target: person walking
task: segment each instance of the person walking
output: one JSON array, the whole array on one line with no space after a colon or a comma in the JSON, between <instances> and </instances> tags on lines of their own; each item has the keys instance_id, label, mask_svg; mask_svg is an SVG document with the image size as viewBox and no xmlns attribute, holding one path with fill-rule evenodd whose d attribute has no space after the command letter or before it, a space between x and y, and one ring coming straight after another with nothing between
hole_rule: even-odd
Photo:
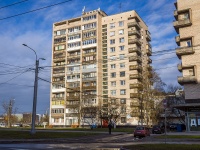
<instances>
[{"instance_id":1,"label":"person walking","mask_svg":"<svg viewBox=\"0 0 200 150\"><path fill-rule=\"evenodd\" d=\"M111 121L108 125L109 133L110 135L111 133L112 125Z\"/></svg>"}]
</instances>

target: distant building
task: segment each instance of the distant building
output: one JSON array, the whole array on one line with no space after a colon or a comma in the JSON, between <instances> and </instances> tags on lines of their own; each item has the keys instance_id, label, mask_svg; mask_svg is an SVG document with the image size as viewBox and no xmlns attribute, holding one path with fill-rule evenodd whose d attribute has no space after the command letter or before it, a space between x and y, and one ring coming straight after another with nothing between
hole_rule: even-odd
<instances>
[{"instance_id":1,"label":"distant building","mask_svg":"<svg viewBox=\"0 0 200 150\"><path fill-rule=\"evenodd\" d=\"M178 64L178 71L182 72L182 76L177 78L179 83L184 86L185 99L185 103L176 107L185 111L187 115L186 116L186 120L187 130L197 130L194 128L200 128L200 63L199 59L200 53L200 11L200 0L178 0L175 4L176 9L174 12L174 16L176 20L173 24L176 31L178 35L175 38L176 42L179 47L176 49L176 53L179 59L182 61L181 64Z\"/></svg>"},{"instance_id":2,"label":"distant building","mask_svg":"<svg viewBox=\"0 0 200 150\"><path fill-rule=\"evenodd\" d=\"M150 80L152 67L149 65L153 62L149 57L152 53L150 41L152 40L147 26L137 13L134 11L130 11L109 16L103 11L99 9L97 10L86 12L84 8L82 15L79 17L59 22L53 24L52 64L53 68L51 73L52 79L50 105L50 124L52 125L61 126L77 124L79 125L84 124L86 119L91 124L95 119L95 123L101 124L99 118L107 119L110 114L109 110L111 106L119 105L118 111L121 113L117 123L119 125L135 125L143 123L146 124L151 123L150 114L150 110L147 103L148 97L145 97L147 92L151 86ZM102 114L96 111L101 110Z\"/></svg>"}]
</instances>

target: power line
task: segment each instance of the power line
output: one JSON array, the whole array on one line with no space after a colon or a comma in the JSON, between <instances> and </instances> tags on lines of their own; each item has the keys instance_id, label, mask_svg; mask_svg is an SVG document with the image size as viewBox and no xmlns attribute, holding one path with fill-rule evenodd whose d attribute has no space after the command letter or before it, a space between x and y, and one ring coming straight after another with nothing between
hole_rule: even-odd
<instances>
[{"instance_id":1,"label":"power line","mask_svg":"<svg viewBox=\"0 0 200 150\"><path fill-rule=\"evenodd\" d=\"M26 1L29 1L27 0L24 0L20 1L10 4L0 7L0 9L6 8L11 6L16 5L22 3Z\"/></svg>"},{"instance_id":2,"label":"power line","mask_svg":"<svg viewBox=\"0 0 200 150\"><path fill-rule=\"evenodd\" d=\"M0 20L3 20L15 17L23 15L37 11L48 8L58 5L63 4L67 2L73 1L71 0L66 0L68 1L64 1L59 3L54 4L39 8L25 12L21 13L11 16L6 17L4 18L0 18Z\"/></svg>"}]
</instances>

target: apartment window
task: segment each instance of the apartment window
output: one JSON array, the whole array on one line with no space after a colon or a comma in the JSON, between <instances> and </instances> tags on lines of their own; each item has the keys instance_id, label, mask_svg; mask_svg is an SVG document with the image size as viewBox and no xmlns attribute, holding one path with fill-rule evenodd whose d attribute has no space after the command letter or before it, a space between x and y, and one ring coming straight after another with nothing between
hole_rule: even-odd
<instances>
[{"instance_id":1,"label":"apartment window","mask_svg":"<svg viewBox=\"0 0 200 150\"><path fill-rule=\"evenodd\" d=\"M111 81L111 86L114 87L116 86L116 81Z\"/></svg>"},{"instance_id":2,"label":"apartment window","mask_svg":"<svg viewBox=\"0 0 200 150\"><path fill-rule=\"evenodd\" d=\"M112 69L116 68L116 64L111 64L111 69Z\"/></svg>"},{"instance_id":3,"label":"apartment window","mask_svg":"<svg viewBox=\"0 0 200 150\"><path fill-rule=\"evenodd\" d=\"M125 56L124 54L120 54L119 57L120 60L122 60L126 57Z\"/></svg>"},{"instance_id":4,"label":"apartment window","mask_svg":"<svg viewBox=\"0 0 200 150\"><path fill-rule=\"evenodd\" d=\"M83 45L87 45L96 43L96 39L91 39L83 41Z\"/></svg>"},{"instance_id":5,"label":"apartment window","mask_svg":"<svg viewBox=\"0 0 200 150\"><path fill-rule=\"evenodd\" d=\"M70 33L77 32L81 30L81 26L77 26L77 27L70 28L68 29L68 33Z\"/></svg>"},{"instance_id":6,"label":"apartment window","mask_svg":"<svg viewBox=\"0 0 200 150\"><path fill-rule=\"evenodd\" d=\"M124 26L124 21L119 21L119 25L120 27Z\"/></svg>"},{"instance_id":7,"label":"apartment window","mask_svg":"<svg viewBox=\"0 0 200 150\"><path fill-rule=\"evenodd\" d=\"M96 28L96 22L93 23L85 24L83 27L84 30L95 28Z\"/></svg>"},{"instance_id":8,"label":"apartment window","mask_svg":"<svg viewBox=\"0 0 200 150\"><path fill-rule=\"evenodd\" d=\"M115 60L116 58L116 56L114 55L112 56L110 56L110 60Z\"/></svg>"},{"instance_id":9,"label":"apartment window","mask_svg":"<svg viewBox=\"0 0 200 150\"><path fill-rule=\"evenodd\" d=\"M120 91L120 95L126 95L126 90L125 89L121 89Z\"/></svg>"},{"instance_id":10,"label":"apartment window","mask_svg":"<svg viewBox=\"0 0 200 150\"><path fill-rule=\"evenodd\" d=\"M115 47L111 47L110 50L110 52L115 52Z\"/></svg>"},{"instance_id":11,"label":"apartment window","mask_svg":"<svg viewBox=\"0 0 200 150\"><path fill-rule=\"evenodd\" d=\"M119 35L123 35L124 34L124 30L122 29L120 30L119 31Z\"/></svg>"},{"instance_id":12,"label":"apartment window","mask_svg":"<svg viewBox=\"0 0 200 150\"><path fill-rule=\"evenodd\" d=\"M114 36L115 35L115 31L111 31L110 34L110 36Z\"/></svg>"},{"instance_id":13,"label":"apartment window","mask_svg":"<svg viewBox=\"0 0 200 150\"><path fill-rule=\"evenodd\" d=\"M57 45L56 47L55 45L55 50L61 50L65 49L65 45Z\"/></svg>"},{"instance_id":14,"label":"apartment window","mask_svg":"<svg viewBox=\"0 0 200 150\"><path fill-rule=\"evenodd\" d=\"M189 72L189 76L194 76L194 69L190 69L188 70Z\"/></svg>"},{"instance_id":15,"label":"apartment window","mask_svg":"<svg viewBox=\"0 0 200 150\"><path fill-rule=\"evenodd\" d=\"M126 99L120 99L120 103L122 104L126 104Z\"/></svg>"},{"instance_id":16,"label":"apartment window","mask_svg":"<svg viewBox=\"0 0 200 150\"><path fill-rule=\"evenodd\" d=\"M81 37L81 35L79 34L75 34L77 35L69 36L68 37L68 41L78 39L82 38Z\"/></svg>"},{"instance_id":17,"label":"apartment window","mask_svg":"<svg viewBox=\"0 0 200 150\"><path fill-rule=\"evenodd\" d=\"M54 32L55 36L61 35L65 35L66 34L66 30L64 28L63 30L59 30Z\"/></svg>"},{"instance_id":18,"label":"apartment window","mask_svg":"<svg viewBox=\"0 0 200 150\"><path fill-rule=\"evenodd\" d=\"M111 74L111 78L115 78L116 76L116 72L112 72Z\"/></svg>"},{"instance_id":19,"label":"apartment window","mask_svg":"<svg viewBox=\"0 0 200 150\"><path fill-rule=\"evenodd\" d=\"M115 44L115 39L111 39L110 42L110 44Z\"/></svg>"},{"instance_id":20,"label":"apartment window","mask_svg":"<svg viewBox=\"0 0 200 150\"><path fill-rule=\"evenodd\" d=\"M124 50L125 46L119 46L119 50L122 51Z\"/></svg>"},{"instance_id":21,"label":"apartment window","mask_svg":"<svg viewBox=\"0 0 200 150\"><path fill-rule=\"evenodd\" d=\"M119 39L119 43L124 43L124 37L120 38Z\"/></svg>"},{"instance_id":22,"label":"apartment window","mask_svg":"<svg viewBox=\"0 0 200 150\"><path fill-rule=\"evenodd\" d=\"M126 123L126 117L121 117L121 123Z\"/></svg>"},{"instance_id":23,"label":"apartment window","mask_svg":"<svg viewBox=\"0 0 200 150\"><path fill-rule=\"evenodd\" d=\"M120 63L120 68L125 68L125 63Z\"/></svg>"},{"instance_id":24,"label":"apartment window","mask_svg":"<svg viewBox=\"0 0 200 150\"><path fill-rule=\"evenodd\" d=\"M191 47L192 46L192 42L193 41L190 40L186 41L186 45L187 47Z\"/></svg>"},{"instance_id":25,"label":"apartment window","mask_svg":"<svg viewBox=\"0 0 200 150\"><path fill-rule=\"evenodd\" d=\"M120 80L120 85L125 85L125 80Z\"/></svg>"},{"instance_id":26,"label":"apartment window","mask_svg":"<svg viewBox=\"0 0 200 150\"><path fill-rule=\"evenodd\" d=\"M96 19L96 15L90 15L92 16L83 17L83 21L88 21L94 19Z\"/></svg>"},{"instance_id":27,"label":"apartment window","mask_svg":"<svg viewBox=\"0 0 200 150\"><path fill-rule=\"evenodd\" d=\"M110 27L111 29L115 27L115 23L110 23Z\"/></svg>"},{"instance_id":28,"label":"apartment window","mask_svg":"<svg viewBox=\"0 0 200 150\"><path fill-rule=\"evenodd\" d=\"M114 95L112 96L116 95L116 90L111 90L111 95Z\"/></svg>"},{"instance_id":29,"label":"apartment window","mask_svg":"<svg viewBox=\"0 0 200 150\"><path fill-rule=\"evenodd\" d=\"M120 72L120 77L125 77L125 71L121 71L123 72Z\"/></svg>"},{"instance_id":30,"label":"apartment window","mask_svg":"<svg viewBox=\"0 0 200 150\"><path fill-rule=\"evenodd\" d=\"M116 99L111 99L111 104L116 104Z\"/></svg>"}]
</instances>

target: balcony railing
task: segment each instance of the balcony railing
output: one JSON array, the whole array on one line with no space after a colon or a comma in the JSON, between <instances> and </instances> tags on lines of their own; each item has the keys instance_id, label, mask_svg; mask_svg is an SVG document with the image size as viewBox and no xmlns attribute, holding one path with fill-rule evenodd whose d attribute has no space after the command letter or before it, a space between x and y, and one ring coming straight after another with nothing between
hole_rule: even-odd
<instances>
[{"instance_id":1,"label":"balcony railing","mask_svg":"<svg viewBox=\"0 0 200 150\"><path fill-rule=\"evenodd\" d=\"M94 52L89 52L91 53L83 53L83 56L87 56L96 55L98 53Z\"/></svg>"},{"instance_id":2,"label":"balcony railing","mask_svg":"<svg viewBox=\"0 0 200 150\"><path fill-rule=\"evenodd\" d=\"M82 89L85 90L96 90L96 86L82 86Z\"/></svg>"},{"instance_id":3,"label":"balcony railing","mask_svg":"<svg viewBox=\"0 0 200 150\"><path fill-rule=\"evenodd\" d=\"M193 83L197 83L197 77L195 76L186 76L184 77L178 77L178 83L182 85L185 84Z\"/></svg>"},{"instance_id":4,"label":"balcony railing","mask_svg":"<svg viewBox=\"0 0 200 150\"><path fill-rule=\"evenodd\" d=\"M66 96L66 100L79 100L80 99L80 95L75 96L73 95L68 95L70 96Z\"/></svg>"},{"instance_id":5,"label":"balcony railing","mask_svg":"<svg viewBox=\"0 0 200 150\"><path fill-rule=\"evenodd\" d=\"M132 27L136 27L136 28L140 29L141 27L137 21L132 21L134 22L129 22L128 24L128 28Z\"/></svg>"},{"instance_id":6,"label":"balcony railing","mask_svg":"<svg viewBox=\"0 0 200 150\"><path fill-rule=\"evenodd\" d=\"M176 51L177 56L180 58L180 56L184 55L188 55L196 53L195 52L193 48L194 47L179 47L181 48L177 48Z\"/></svg>"},{"instance_id":7,"label":"balcony railing","mask_svg":"<svg viewBox=\"0 0 200 150\"><path fill-rule=\"evenodd\" d=\"M152 60L149 58L147 58L148 64L152 63Z\"/></svg>"},{"instance_id":8,"label":"balcony railing","mask_svg":"<svg viewBox=\"0 0 200 150\"><path fill-rule=\"evenodd\" d=\"M141 37L141 33L137 30L132 30L128 31L128 36L135 35L138 37Z\"/></svg>"},{"instance_id":9,"label":"balcony railing","mask_svg":"<svg viewBox=\"0 0 200 150\"><path fill-rule=\"evenodd\" d=\"M177 28L189 26L193 25L192 24L192 23L190 19L182 19L184 20L180 20L173 22L174 27Z\"/></svg>"},{"instance_id":10,"label":"balcony railing","mask_svg":"<svg viewBox=\"0 0 200 150\"><path fill-rule=\"evenodd\" d=\"M140 63L141 62L141 58L137 56L130 56L129 58L129 62L136 61Z\"/></svg>"},{"instance_id":11,"label":"balcony railing","mask_svg":"<svg viewBox=\"0 0 200 150\"><path fill-rule=\"evenodd\" d=\"M178 46L180 46L180 35L177 35L175 38L175 40Z\"/></svg>"},{"instance_id":12,"label":"balcony railing","mask_svg":"<svg viewBox=\"0 0 200 150\"><path fill-rule=\"evenodd\" d=\"M130 93L130 98L140 98L140 94L138 93ZM134 103L132 102L131 102L132 105ZM138 102L133 102L135 103L136 103Z\"/></svg>"},{"instance_id":13,"label":"balcony railing","mask_svg":"<svg viewBox=\"0 0 200 150\"><path fill-rule=\"evenodd\" d=\"M135 84L130 84L130 89L139 88L139 89L143 88L143 85L140 83L133 83Z\"/></svg>"},{"instance_id":14,"label":"balcony railing","mask_svg":"<svg viewBox=\"0 0 200 150\"><path fill-rule=\"evenodd\" d=\"M177 67L180 72L182 72L182 64L178 64Z\"/></svg>"},{"instance_id":15,"label":"balcony railing","mask_svg":"<svg viewBox=\"0 0 200 150\"><path fill-rule=\"evenodd\" d=\"M142 70L142 66L140 65L130 65L129 68L129 70L140 70L141 71Z\"/></svg>"},{"instance_id":16,"label":"balcony railing","mask_svg":"<svg viewBox=\"0 0 200 150\"><path fill-rule=\"evenodd\" d=\"M128 39L128 44L137 44L137 45L141 46L141 43L139 39L137 38L133 39Z\"/></svg>"},{"instance_id":17,"label":"balcony railing","mask_svg":"<svg viewBox=\"0 0 200 150\"><path fill-rule=\"evenodd\" d=\"M64 97L52 97L52 100L64 100Z\"/></svg>"},{"instance_id":18,"label":"balcony railing","mask_svg":"<svg viewBox=\"0 0 200 150\"><path fill-rule=\"evenodd\" d=\"M139 55L141 55L141 49L138 47L133 47L128 49L129 53L134 53L135 52Z\"/></svg>"},{"instance_id":19,"label":"balcony railing","mask_svg":"<svg viewBox=\"0 0 200 150\"><path fill-rule=\"evenodd\" d=\"M140 74L130 74L129 78L130 80L135 79L142 79L142 74L138 73Z\"/></svg>"},{"instance_id":20,"label":"balcony railing","mask_svg":"<svg viewBox=\"0 0 200 150\"><path fill-rule=\"evenodd\" d=\"M80 101L69 101L71 102L67 101L66 103L66 107L78 107L76 106L80 104Z\"/></svg>"},{"instance_id":21,"label":"balcony railing","mask_svg":"<svg viewBox=\"0 0 200 150\"><path fill-rule=\"evenodd\" d=\"M139 117L140 116L140 112L133 112L129 115L132 117Z\"/></svg>"},{"instance_id":22,"label":"balcony railing","mask_svg":"<svg viewBox=\"0 0 200 150\"><path fill-rule=\"evenodd\" d=\"M139 102L131 102L130 105L130 107L139 107L140 106Z\"/></svg>"}]
</instances>

